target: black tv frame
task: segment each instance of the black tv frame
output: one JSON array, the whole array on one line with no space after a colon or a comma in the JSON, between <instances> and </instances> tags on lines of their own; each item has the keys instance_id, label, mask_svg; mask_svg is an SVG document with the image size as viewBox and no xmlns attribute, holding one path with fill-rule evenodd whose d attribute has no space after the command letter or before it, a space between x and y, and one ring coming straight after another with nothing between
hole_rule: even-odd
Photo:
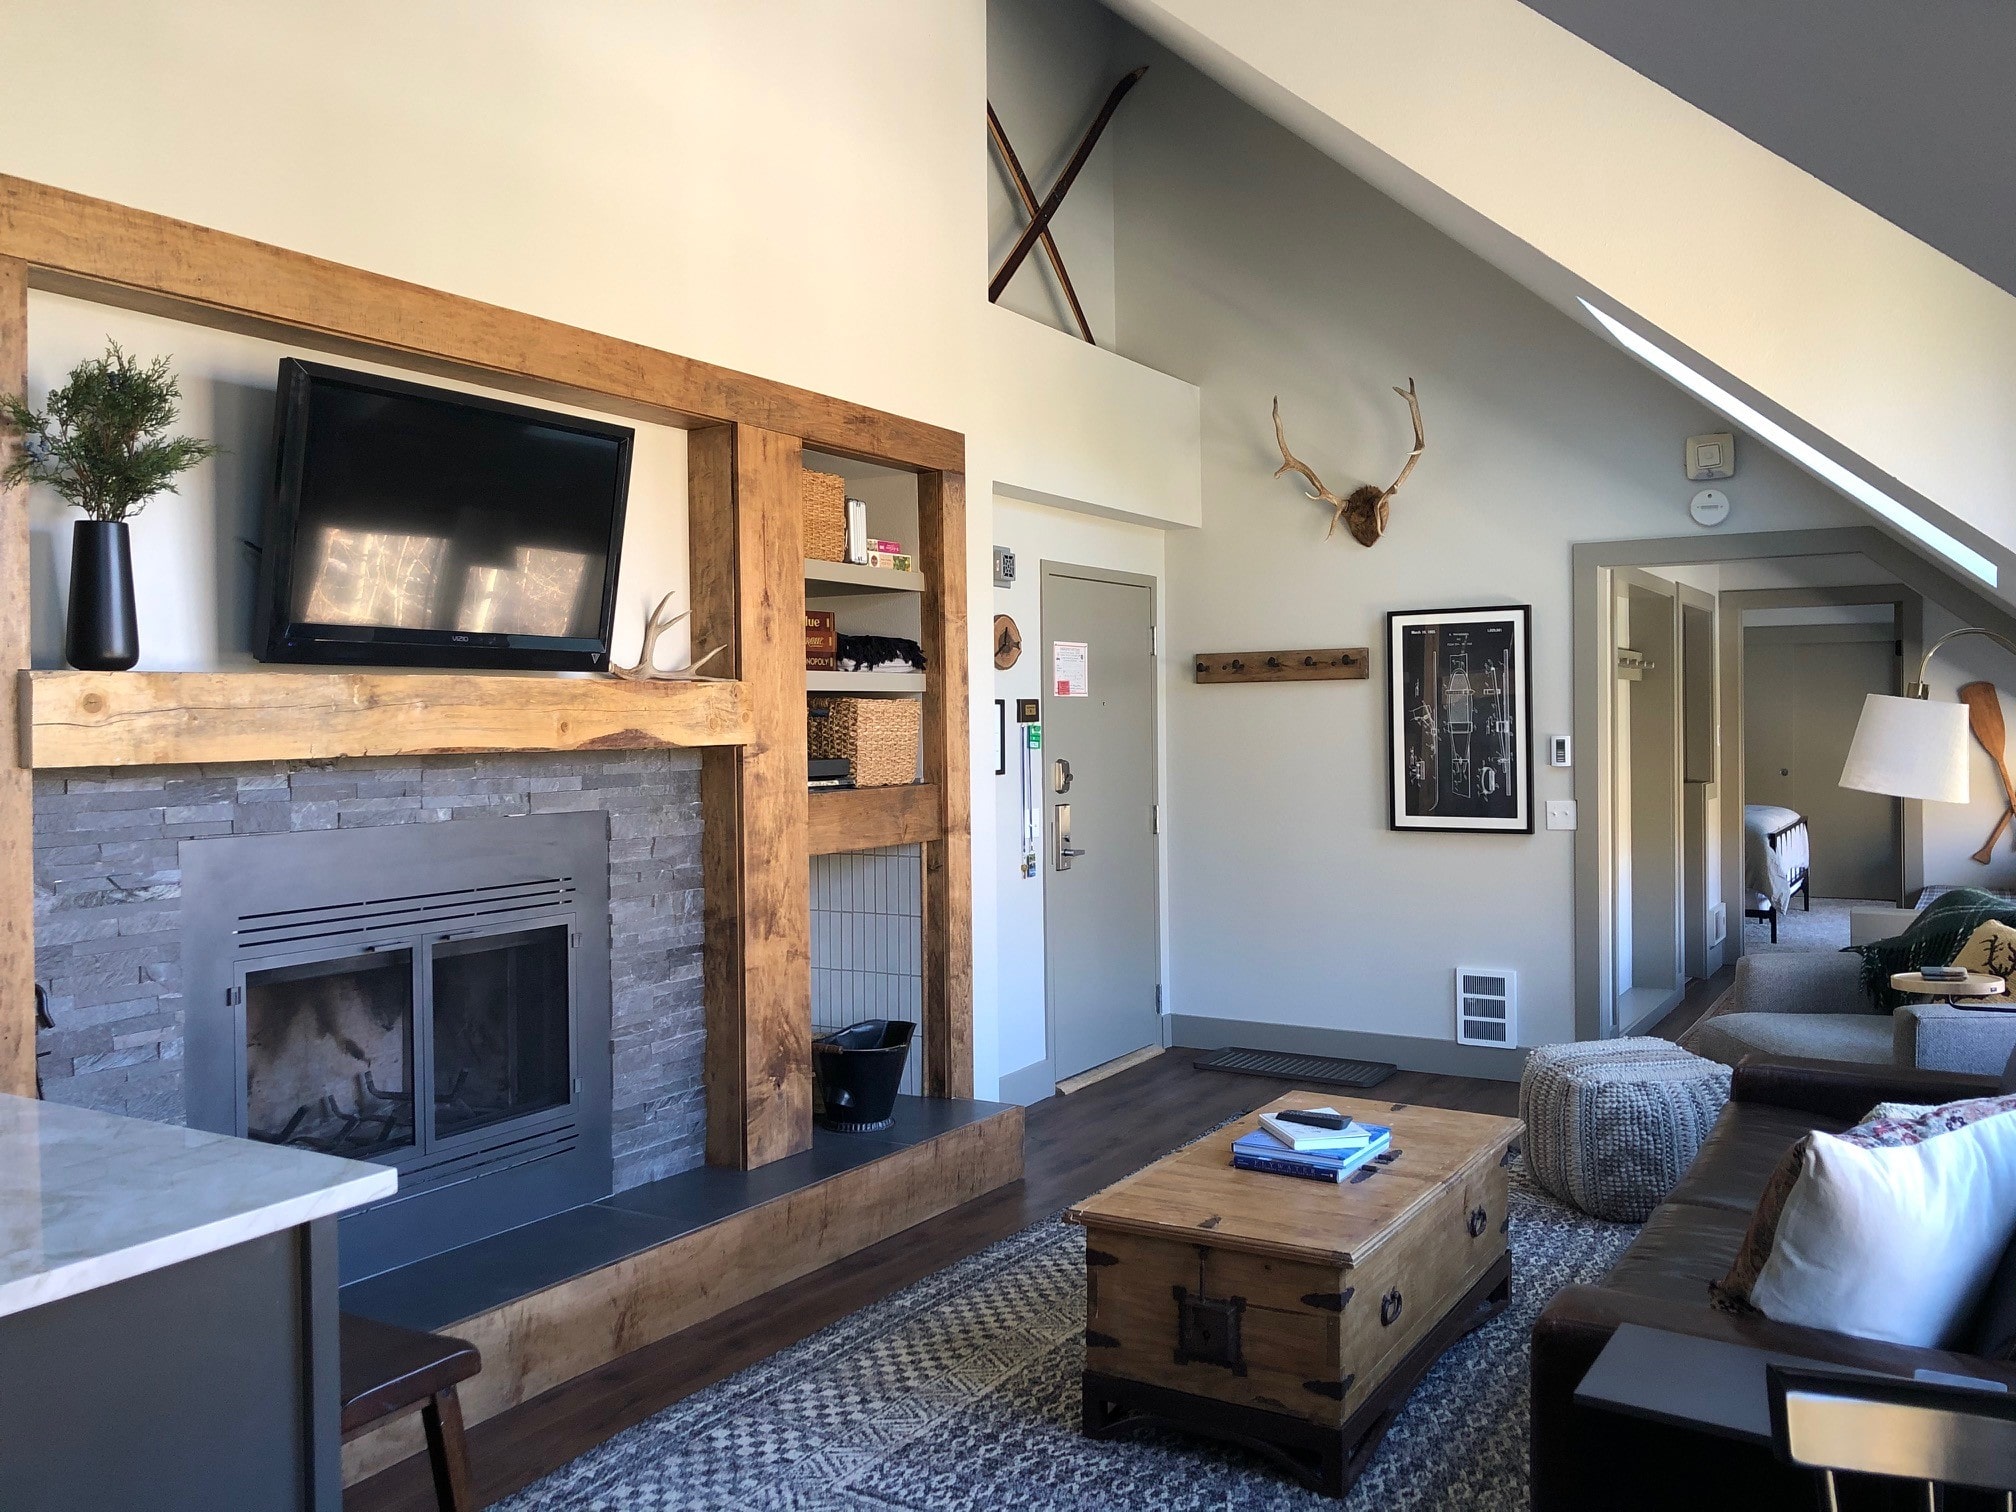
<instances>
[{"instance_id":1,"label":"black tv frame","mask_svg":"<svg viewBox=\"0 0 2016 1512\"><path fill-rule=\"evenodd\" d=\"M635 433L631 427L290 357L280 360L275 410L275 479L265 507L253 634L254 656L264 663L523 670L607 671ZM291 620L288 607L294 569L294 551L304 473L309 391L316 382L333 382L365 391L479 409L618 442L617 494L612 515L597 639L304 623Z\"/></svg>"}]
</instances>

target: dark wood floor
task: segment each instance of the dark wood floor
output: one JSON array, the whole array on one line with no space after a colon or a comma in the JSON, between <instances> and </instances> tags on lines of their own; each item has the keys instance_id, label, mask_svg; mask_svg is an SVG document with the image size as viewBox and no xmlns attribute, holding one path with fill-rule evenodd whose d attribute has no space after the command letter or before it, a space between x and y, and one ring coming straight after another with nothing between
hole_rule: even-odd
<instances>
[{"instance_id":1,"label":"dark wood floor","mask_svg":"<svg viewBox=\"0 0 2016 1512\"><path fill-rule=\"evenodd\" d=\"M1068 1097L1055 1097L1028 1109L1024 1179L698 1326L608 1364L471 1429L470 1444L479 1504L500 1499L661 1409L1100 1189L1227 1119L1270 1100L1291 1085L1274 1079L1195 1071L1191 1063L1200 1051L1173 1050ZM1516 1112L1517 1088L1512 1084L1400 1071L1377 1089L1379 1098L1506 1115ZM422 1460L416 1457L353 1488L345 1497L346 1512L426 1512L435 1505Z\"/></svg>"},{"instance_id":2,"label":"dark wood floor","mask_svg":"<svg viewBox=\"0 0 2016 1512\"><path fill-rule=\"evenodd\" d=\"M1707 978L1691 980L1680 1003L1649 1032L1653 1035L1677 1041L1733 983L1734 964L1722 968Z\"/></svg>"}]
</instances>

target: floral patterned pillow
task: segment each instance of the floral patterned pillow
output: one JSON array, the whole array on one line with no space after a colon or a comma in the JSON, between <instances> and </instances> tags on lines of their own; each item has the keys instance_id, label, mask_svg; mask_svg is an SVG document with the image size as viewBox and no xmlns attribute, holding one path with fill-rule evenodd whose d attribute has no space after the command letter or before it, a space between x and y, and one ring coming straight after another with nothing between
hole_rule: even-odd
<instances>
[{"instance_id":1,"label":"floral patterned pillow","mask_svg":"<svg viewBox=\"0 0 2016 1512\"><path fill-rule=\"evenodd\" d=\"M1811 1134L1793 1144L1767 1183L1732 1266L1722 1281L1709 1287L1717 1305L1731 1311L1752 1311L1751 1292L1772 1252L1782 1211L1805 1168ZM1938 1105L1900 1117L1876 1117L1837 1136L1846 1143L1865 1148L1892 1148L1918 1145L1941 1134L2005 1113L2016 1112L2016 1093ZM1872 1113L1907 1112L1911 1105L1881 1104Z\"/></svg>"}]
</instances>

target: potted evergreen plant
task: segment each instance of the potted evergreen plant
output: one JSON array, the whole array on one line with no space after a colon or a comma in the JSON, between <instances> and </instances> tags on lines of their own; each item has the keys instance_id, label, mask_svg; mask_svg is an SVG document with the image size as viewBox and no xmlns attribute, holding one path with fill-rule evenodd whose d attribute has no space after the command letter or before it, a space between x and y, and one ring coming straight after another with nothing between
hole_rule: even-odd
<instances>
[{"instance_id":1,"label":"potted evergreen plant","mask_svg":"<svg viewBox=\"0 0 2016 1512\"><path fill-rule=\"evenodd\" d=\"M22 396L0 396L0 431L14 432L22 444L0 474L0 485L45 484L86 515L74 525L65 655L72 667L88 670L126 670L139 659L128 521L157 493L174 490L176 477L218 451L211 441L166 434L176 421L181 395L166 357L143 364L111 341L104 357L79 363L38 414Z\"/></svg>"}]
</instances>

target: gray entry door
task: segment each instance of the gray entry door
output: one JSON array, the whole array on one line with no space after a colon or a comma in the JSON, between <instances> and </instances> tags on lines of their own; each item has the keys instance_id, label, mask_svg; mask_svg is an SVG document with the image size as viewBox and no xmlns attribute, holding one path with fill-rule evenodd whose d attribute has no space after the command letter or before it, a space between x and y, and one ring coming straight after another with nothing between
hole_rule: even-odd
<instances>
[{"instance_id":1,"label":"gray entry door","mask_svg":"<svg viewBox=\"0 0 2016 1512\"><path fill-rule=\"evenodd\" d=\"M1066 1078L1143 1047L1159 1044L1155 733L1154 595L1152 581L1129 574L1044 563L1042 583L1044 706L1044 845L1046 972L1051 1055L1055 1077Z\"/></svg>"}]
</instances>

